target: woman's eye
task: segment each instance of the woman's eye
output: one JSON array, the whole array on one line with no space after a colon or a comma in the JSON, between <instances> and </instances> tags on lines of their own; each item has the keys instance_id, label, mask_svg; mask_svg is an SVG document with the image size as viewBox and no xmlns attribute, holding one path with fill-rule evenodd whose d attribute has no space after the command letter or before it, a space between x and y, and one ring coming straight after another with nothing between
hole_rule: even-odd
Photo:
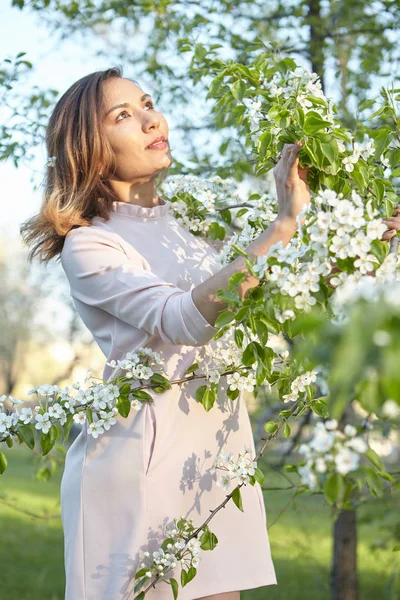
<instances>
[{"instance_id":1,"label":"woman's eye","mask_svg":"<svg viewBox=\"0 0 400 600\"><path fill-rule=\"evenodd\" d=\"M117 122L122 119L118 118L123 114L130 114L126 112L128 111L122 111L118 116L116 120Z\"/></svg>"},{"instance_id":2,"label":"woman's eye","mask_svg":"<svg viewBox=\"0 0 400 600\"><path fill-rule=\"evenodd\" d=\"M117 122L125 119L120 119L120 116L124 114L130 114L126 111L122 111L118 116L116 120ZM150 106L151 109L153 109L155 108L153 102L149 101L148 101L145 106Z\"/></svg>"}]
</instances>

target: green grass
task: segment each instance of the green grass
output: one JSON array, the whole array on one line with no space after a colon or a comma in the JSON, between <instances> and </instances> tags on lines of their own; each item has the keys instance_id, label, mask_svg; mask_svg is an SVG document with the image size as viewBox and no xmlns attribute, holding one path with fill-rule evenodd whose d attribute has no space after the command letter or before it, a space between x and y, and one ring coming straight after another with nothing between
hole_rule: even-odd
<instances>
[{"instance_id":1,"label":"green grass","mask_svg":"<svg viewBox=\"0 0 400 600\"><path fill-rule=\"evenodd\" d=\"M302 495L292 501L293 490L265 492L269 537L279 585L242 592L241 600L326 600L330 599L329 584L332 547L330 510L321 496ZM0 528L1 534L0 555L1 573L0 600L64 600L63 539L60 518L41 519L33 518L0 503ZM360 591L360 600L394 600L400 597L399 574L400 554L391 552L393 539L383 548L372 551L369 545L375 541L389 539L391 529L396 526L397 520L394 511L381 506L366 505L360 509L360 516L365 517L372 512L383 517L358 526L358 560ZM34 467L32 454L23 448L15 447L5 451L9 460L9 467L0 480L0 497L28 511L37 513L58 514L60 509L59 500L60 471L48 484L32 478ZM266 465L262 465L266 478L264 487L287 486L287 480ZM388 589L392 573L397 573L397 587L393 584L390 592L384 590ZM398 506L400 492L396 492Z\"/></svg>"}]
</instances>

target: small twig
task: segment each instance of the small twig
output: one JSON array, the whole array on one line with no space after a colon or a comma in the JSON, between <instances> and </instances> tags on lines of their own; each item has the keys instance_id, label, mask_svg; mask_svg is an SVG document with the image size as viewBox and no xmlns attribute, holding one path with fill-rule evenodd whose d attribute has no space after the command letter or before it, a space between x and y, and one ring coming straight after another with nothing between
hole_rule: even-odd
<instances>
[{"instance_id":1,"label":"small twig","mask_svg":"<svg viewBox=\"0 0 400 600\"><path fill-rule=\"evenodd\" d=\"M227 206L222 208L215 208L216 211L221 212L228 209L234 209L244 207L251 208L255 208L254 205L245 202L239 204Z\"/></svg>"},{"instance_id":2,"label":"small twig","mask_svg":"<svg viewBox=\"0 0 400 600\"><path fill-rule=\"evenodd\" d=\"M225 507L229 500L231 499L235 489L240 489L245 483L243 482L234 488L230 494L228 494L223 502L213 510L210 509L210 514L206 521L201 525L189 536L185 539L185 547L190 540L198 535L202 529L206 526L221 509ZM266 439L261 449L257 455L253 460L257 462L262 455L270 441L275 438L286 421L287 418L281 420L278 424L277 430L269 435ZM291 410L291 416L295 416L295 412L300 406L301 402L299 401L294 404ZM144 591L145 594L158 582L159 578L157 574L155 579Z\"/></svg>"}]
</instances>

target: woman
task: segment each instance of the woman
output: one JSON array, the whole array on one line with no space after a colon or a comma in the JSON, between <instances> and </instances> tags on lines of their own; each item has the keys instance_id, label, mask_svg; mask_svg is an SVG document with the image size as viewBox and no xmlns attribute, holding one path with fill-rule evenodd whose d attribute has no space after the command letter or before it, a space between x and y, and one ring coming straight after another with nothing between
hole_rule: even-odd
<instances>
[{"instance_id":1,"label":"woman","mask_svg":"<svg viewBox=\"0 0 400 600\"><path fill-rule=\"evenodd\" d=\"M163 354L168 379L180 379L216 333L215 320L226 305L215 297L218 289L226 288L231 274L241 271L248 274L239 291L242 297L259 282L247 272L243 256L221 269L216 260L217 251L205 241L183 229L168 212L168 203L158 196L154 179L172 164L166 118L155 109L148 94L116 68L87 75L69 88L57 103L48 126L46 142L49 156L55 157L55 165L48 168L47 185L41 212L21 228L27 243L35 243L30 259L38 252L44 261L60 257L77 311L107 358L103 379L111 378L110 362L143 345ZM209 471L219 451L239 453L247 446L255 453L249 417L242 394L233 402L226 397L226 383L221 382L218 400L208 413L193 397L202 381L194 380L157 396L125 419L117 415L117 423L96 439L88 433L86 423L67 453L61 488L62 519L65 541L66 600L129 600L134 597L132 581L144 551L154 552L164 537L163 526L177 517L193 518L195 526L202 524L212 510L224 500L226 494ZM196 576L179 594L179 599L240 600L240 590L277 584L270 551L262 492L259 484L242 486L244 513L231 502L209 524L220 542L212 552L202 552ZM296 232L296 216L310 200L306 171L299 168L297 155L300 144L287 145L275 170L279 200L279 215L276 221L247 248L252 256L262 255L280 239L285 246ZM145 596L150 600L171 598L171 587L161 582ZM179 579L178 566L166 576Z\"/></svg>"}]
</instances>

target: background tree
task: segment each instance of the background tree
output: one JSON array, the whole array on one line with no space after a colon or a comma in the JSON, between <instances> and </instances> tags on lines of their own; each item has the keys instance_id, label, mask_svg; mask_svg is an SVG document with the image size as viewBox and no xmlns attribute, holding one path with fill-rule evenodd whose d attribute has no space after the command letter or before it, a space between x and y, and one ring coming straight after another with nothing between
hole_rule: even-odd
<instances>
[{"instance_id":1,"label":"background tree","mask_svg":"<svg viewBox=\"0 0 400 600\"><path fill-rule=\"evenodd\" d=\"M119 62L132 69L142 84L153 86L157 103L174 121L185 141L186 156L185 167L189 172L191 161L197 173L227 175L231 173L240 179L247 173L251 173L251 165L241 140L234 137L230 129L215 133L215 122L209 110L206 95L210 80L205 77L188 76L188 68L192 55L187 43L198 42L193 53L197 60L204 51L203 43L220 46L220 54L244 65L249 64L257 51L250 46L259 36L265 43L275 43L291 56L308 64L320 77L326 94L337 102L343 119L350 125L354 121L357 103L365 99L377 78L392 77L399 65L400 1L396 0L365 2L361 0L293 0L289 2L254 0L166 0L130 2L117 2L109 0L85 0L60 3L53 0L13 0L14 6L35 11L61 39L77 34L100 36L104 45L101 55L111 62ZM210 138L215 144L215 150L210 152ZM182 172L182 165L175 164L175 168Z\"/></svg>"}]
</instances>

